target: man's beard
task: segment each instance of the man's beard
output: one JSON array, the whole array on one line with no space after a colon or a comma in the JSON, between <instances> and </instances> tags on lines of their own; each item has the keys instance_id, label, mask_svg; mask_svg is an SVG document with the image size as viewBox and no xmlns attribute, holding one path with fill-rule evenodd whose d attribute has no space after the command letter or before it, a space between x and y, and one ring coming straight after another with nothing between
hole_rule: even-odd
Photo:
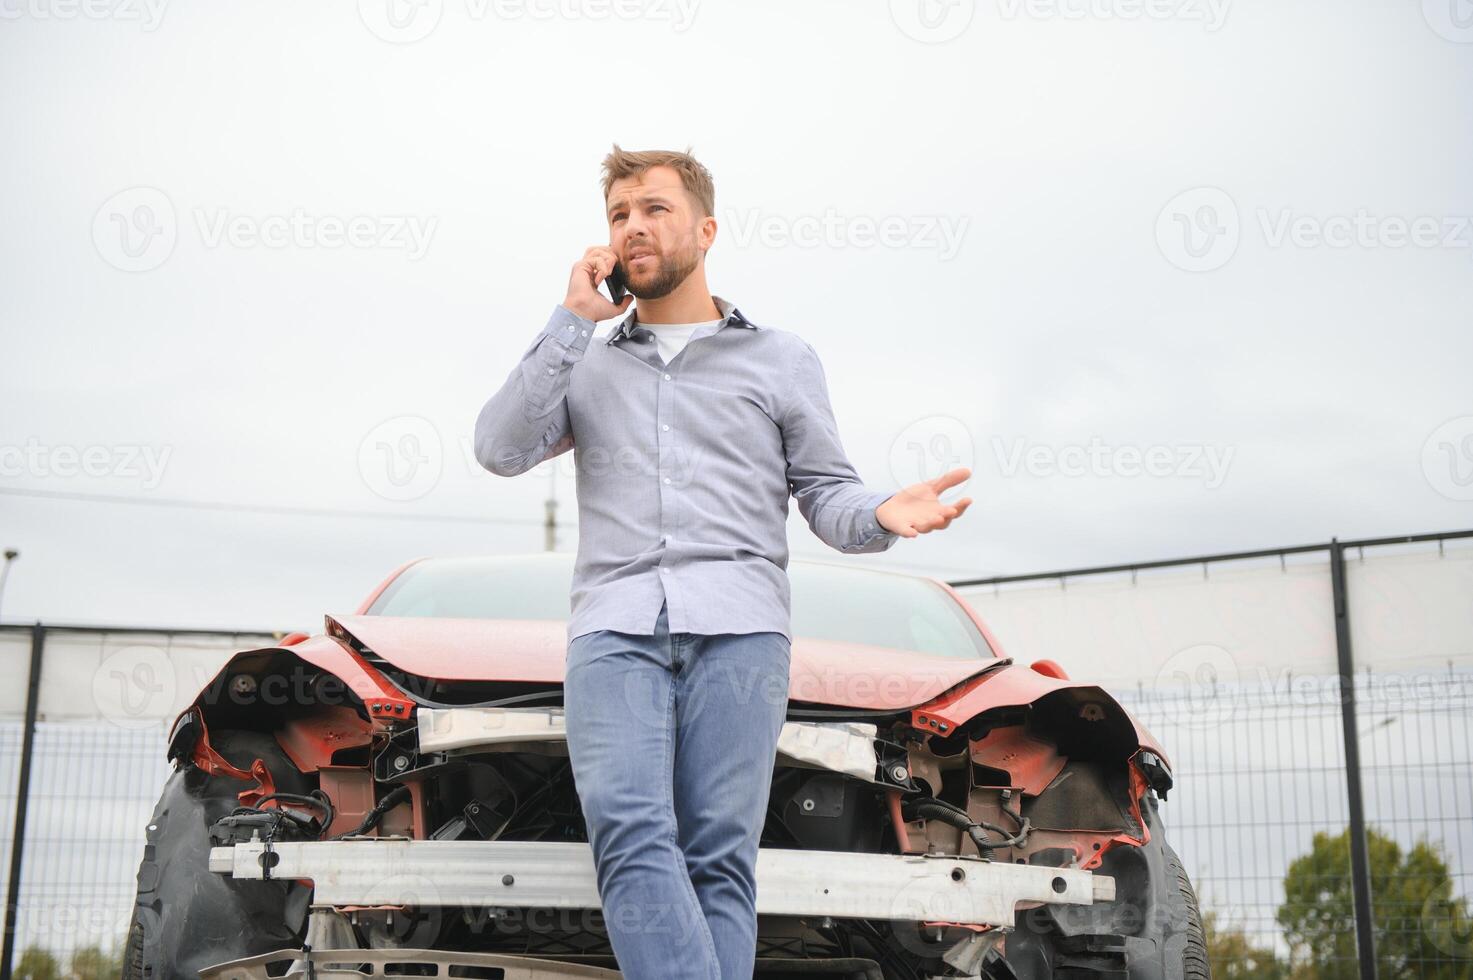
<instances>
[{"instance_id":1,"label":"man's beard","mask_svg":"<svg viewBox=\"0 0 1473 980\"><path fill-rule=\"evenodd\" d=\"M699 261L699 253L689 253L689 261L681 262L678 257L670 255L661 255L658 269L648 282L638 283L628 276L627 287L629 292L639 299L651 300L661 298L671 293L695 270Z\"/></svg>"}]
</instances>

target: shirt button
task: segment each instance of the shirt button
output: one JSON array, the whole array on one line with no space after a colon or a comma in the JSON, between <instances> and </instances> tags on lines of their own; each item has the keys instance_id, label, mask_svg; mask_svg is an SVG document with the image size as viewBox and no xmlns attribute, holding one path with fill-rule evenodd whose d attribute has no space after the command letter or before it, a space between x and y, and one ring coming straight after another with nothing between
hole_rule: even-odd
<instances>
[{"instance_id":1,"label":"shirt button","mask_svg":"<svg viewBox=\"0 0 1473 980\"><path fill-rule=\"evenodd\" d=\"M547 373L550 375L555 373L555 369L551 368L547 368Z\"/></svg>"},{"instance_id":2,"label":"shirt button","mask_svg":"<svg viewBox=\"0 0 1473 980\"><path fill-rule=\"evenodd\" d=\"M662 424L662 430L668 431L669 429L669 425L667 424Z\"/></svg>"},{"instance_id":3,"label":"shirt button","mask_svg":"<svg viewBox=\"0 0 1473 980\"><path fill-rule=\"evenodd\" d=\"M671 380L671 375L667 373L668 374L664 374L664 379L668 381L669 380Z\"/></svg>"},{"instance_id":4,"label":"shirt button","mask_svg":"<svg viewBox=\"0 0 1473 980\"><path fill-rule=\"evenodd\" d=\"M568 330L571 331L575 329L574 325L570 324L566 326Z\"/></svg>"},{"instance_id":5,"label":"shirt button","mask_svg":"<svg viewBox=\"0 0 1473 980\"><path fill-rule=\"evenodd\" d=\"M669 477L665 477L663 481L667 485L671 483L671 479Z\"/></svg>"},{"instance_id":6,"label":"shirt button","mask_svg":"<svg viewBox=\"0 0 1473 980\"><path fill-rule=\"evenodd\" d=\"M587 335L588 337L588 331L584 330L585 331L581 331L581 335L586 337Z\"/></svg>"},{"instance_id":7,"label":"shirt button","mask_svg":"<svg viewBox=\"0 0 1473 980\"><path fill-rule=\"evenodd\" d=\"M663 574L669 574L669 567L661 567L660 571Z\"/></svg>"}]
</instances>

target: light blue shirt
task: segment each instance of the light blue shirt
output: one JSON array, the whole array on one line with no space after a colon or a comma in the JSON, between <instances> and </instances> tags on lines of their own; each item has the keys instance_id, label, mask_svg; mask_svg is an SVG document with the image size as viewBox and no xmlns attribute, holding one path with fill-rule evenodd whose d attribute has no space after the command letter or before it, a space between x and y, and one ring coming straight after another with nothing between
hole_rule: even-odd
<instances>
[{"instance_id":1,"label":"light blue shirt","mask_svg":"<svg viewBox=\"0 0 1473 980\"><path fill-rule=\"evenodd\" d=\"M875 509L895 492L874 490L862 484L842 448L821 363L814 348L794 332L752 324L728 301L712 296L723 319L700 326L669 365L661 362L651 328L637 324L634 310L600 343L592 343L596 324L559 305L478 416L473 443L480 465L499 476L515 476L574 449L579 528L567 639L599 629L650 635L663 602L667 603L670 632L715 633L781 632L791 641L786 523L790 494L813 532L831 548L850 554L886 551L900 537L879 525Z\"/></svg>"}]
</instances>

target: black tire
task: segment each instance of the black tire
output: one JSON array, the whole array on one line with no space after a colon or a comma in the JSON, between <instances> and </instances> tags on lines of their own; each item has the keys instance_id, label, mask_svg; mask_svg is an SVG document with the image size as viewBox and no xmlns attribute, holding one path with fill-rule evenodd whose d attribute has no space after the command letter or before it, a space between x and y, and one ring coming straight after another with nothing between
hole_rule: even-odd
<instances>
[{"instance_id":1,"label":"black tire","mask_svg":"<svg viewBox=\"0 0 1473 980\"><path fill-rule=\"evenodd\" d=\"M1146 793L1140 808L1151 838L1144 847L1118 847L1107 852L1097 873L1115 877L1116 900L1088 906L1048 906L1019 913L1015 931L1006 937L1006 973L1020 980L1066 980L1108 974L1133 980L1211 980L1205 933L1195 891L1178 856L1167 842L1154 793Z\"/></svg>"},{"instance_id":2,"label":"black tire","mask_svg":"<svg viewBox=\"0 0 1473 980\"><path fill-rule=\"evenodd\" d=\"M135 914L128 931L122 962L122 980L131 980L145 977L142 946L143 938L140 925Z\"/></svg>"},{"instance_id":3,"label":"black tire","mask_svg":"<svg viewBox=\"0 0 1473 980\"><path fill-rule=\"evenodd\" d=\"M122 980L198 980L199 969L233 959L301 945L308 887L296 882L238 880L209 870L210 825L239 805L237 794L251 784L226 776L211 776L190 763L171 773L150 820L122 969ZM248 770L255 759L263 759L278 792L305 793L312 787L270 734L229 729L211 734L212 747L236 767Z\"/></svg>"},{"instance_id":4,"label":"black tire","mask_svg":"<svg viewBox=\"0 0 1473 980\"><path fill-rule=\"evenodd\" d=\"M1175 879L1175 887L1179 901L1185 913L1186 925L1186 942L1183 954L1183 977L1187 980L1210 980L1210 962L1206 936L1195 891L1179 858L1171 847L1163 841L1163 846L1169 868Z\"/></svg>"}]
</instances>

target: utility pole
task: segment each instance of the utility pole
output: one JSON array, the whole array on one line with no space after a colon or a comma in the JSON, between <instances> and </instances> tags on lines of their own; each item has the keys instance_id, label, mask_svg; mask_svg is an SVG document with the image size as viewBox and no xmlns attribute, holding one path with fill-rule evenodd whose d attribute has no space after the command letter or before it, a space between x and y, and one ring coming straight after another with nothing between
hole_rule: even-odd
<instances>
[{"instance_id":1,"label":"utility pole","mask_svg":"<svg viewBox=\"0 0 1473 980\"><path fill-rule=\"evenodd\" d=\"M8 576L11 564L15 558L19 557L19 551L15 549L8 549L3 552L4 560L4 565L0 567L0 600L3 600L4 587Z\"/></svg>"},{"instance_id":2,"label":"utility pole","mask_svg":"<svg viewBox=\"0 0 1473 980\"><path fill-rule=\"evenodd\" d=\"M557 508L556 493L556 466L548 466L549 481L548 496L545 502L544 543L544 550L550 552L556 551L557 542L556 535L556 512Z\"/></svg>"}]
</instances>

